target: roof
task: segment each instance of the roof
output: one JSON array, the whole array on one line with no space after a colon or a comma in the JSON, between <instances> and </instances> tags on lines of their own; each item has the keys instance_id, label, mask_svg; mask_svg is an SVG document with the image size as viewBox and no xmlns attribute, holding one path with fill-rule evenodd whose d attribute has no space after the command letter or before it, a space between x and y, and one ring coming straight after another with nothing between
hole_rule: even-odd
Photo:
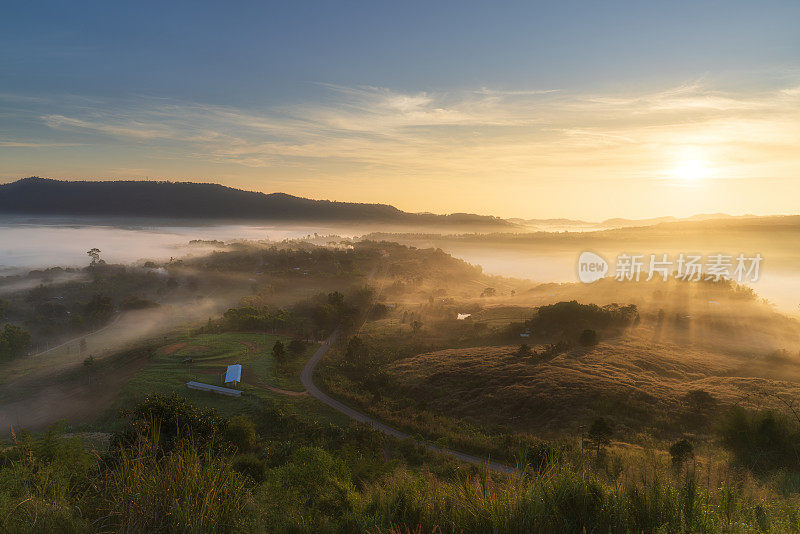
<instances>
[{"instance_id":1,"label":"roof","mask_svg":"<svg viewBox=\"0 0 800 534\"><path fill-rule=\"evenodd\" d=\"M232 382L241 382L241 372L242 368L240 364L234 364L227 367L226 373L224 381L226 384Z\"/></svg>"},{"instance_id":2,"label":"roof","mask_svg":"<svg viewBox=\"0 0 800 534\"><path fill-rule=\"evenodd\" d=\"M220 394L231 396L240 396L242 391L218 386L192 381L186 383L187 388L205 391L211 391Z\"/></svg>"}]
</instances>

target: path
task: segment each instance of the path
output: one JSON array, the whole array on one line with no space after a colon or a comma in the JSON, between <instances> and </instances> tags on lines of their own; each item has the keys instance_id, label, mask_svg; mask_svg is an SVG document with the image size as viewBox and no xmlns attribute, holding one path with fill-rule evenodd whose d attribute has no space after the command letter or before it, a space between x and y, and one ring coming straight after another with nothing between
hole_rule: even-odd
<instances>
[{"instance_id":1,"label":"path","mask_svg":"<svg viewBox=\"0 0 800 534\"><path fill-rule=\"evenodd\" d=\"M519 476L519 471L512 467L451 449L436 446L427 442L418 440L408 434L380 422L350 407L322 392L313 382L313 374L317 365L339 335L338 331L332 334L318 349L304 367L301 373L301 382L309 394L334 409L355 420L368 425L383 433L402 440L409 439L429 450L448 455L480 467L484 467L496 472L504 473L514 476Z\"/></svg>"}]
</instances>

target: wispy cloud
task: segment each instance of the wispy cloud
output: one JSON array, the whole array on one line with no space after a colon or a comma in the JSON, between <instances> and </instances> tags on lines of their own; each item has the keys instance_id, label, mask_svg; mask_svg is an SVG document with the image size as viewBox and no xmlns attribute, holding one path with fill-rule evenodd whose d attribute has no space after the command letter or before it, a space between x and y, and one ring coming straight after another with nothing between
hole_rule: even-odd
<instances>
[{"instance_id":1,"label":"wispy cloud","mask_svg":"<svg viewBox=\"0 0 800 534\"><path fill-rule=\"evenodd\" d=\"M389 177L414 175L433 179L478 176L511 180L569 178L585 174L632 178L663 177L673 156L688 146L703 148L710 164L719 167L716 177L741 177L766 162L800 166L795 148L800 145L800 92L795 86L760 92L741 93L719 90L700 81L651 92L631 94L576 94L552 89L513 91L486 88L457 92L402 92L380 87L319 84L325 93L319 102L266 109L249 109L142 97L123 102L83 102L68 109L38 115L40 122L53 131L81 136L80 143L91 143L93 137L154 147L174 158L266 169L289 168L347 174L351 176Z\"/></svg>"}]
</instances>

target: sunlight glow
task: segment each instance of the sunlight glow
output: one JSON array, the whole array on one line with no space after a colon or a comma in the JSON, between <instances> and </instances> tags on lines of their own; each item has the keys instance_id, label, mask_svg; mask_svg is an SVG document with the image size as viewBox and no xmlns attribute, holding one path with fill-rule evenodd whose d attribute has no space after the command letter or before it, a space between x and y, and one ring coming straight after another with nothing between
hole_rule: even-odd
<instances>
[{"instance_id":1,"label":"sunlight glow","mask_svg":"<svg viewBox=\"0 0 800 534\"><path fill-rule=\"evenodd\" d=\"M704 179L709 178L711 173L705 161L699 160L687 160L680 163L672 172L672 176L677 179L687 182L693 182Z\"/></svg>"}]
</instances>

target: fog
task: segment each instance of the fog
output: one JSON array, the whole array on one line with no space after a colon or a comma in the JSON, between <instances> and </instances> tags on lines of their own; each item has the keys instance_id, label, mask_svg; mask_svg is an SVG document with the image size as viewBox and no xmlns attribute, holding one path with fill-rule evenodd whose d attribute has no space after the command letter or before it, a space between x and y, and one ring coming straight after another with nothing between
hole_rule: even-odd
<instances>
[{"instance_id":1,"label":"fog","mask_svg":"<svg viewBox=\"0 0 800 534\"><path fill-rule=\"evenodd\" d=\"M86 265L88 261L86 251L93 247L100 248L104 259L111 263L128 263L143 259L166 259L198 252L187 243L194 239L228 241L239 239L279 241L288 238L296 238L319 232L331 232L335 229L322 229L318 226L269 226L234 224L192 225L176 225L146 224L138 221L126 222L110 225L86 219L38 219L5 217L0 220L0 272L7 274L29 269L56 266L69 267Z\"/></svg>"},{"instance_id":2,"label":"fog","mask_svg":"<svg viewBox=\"0 0 800 534\"><path fill-rule=\"evenodd\" d=\"M380 238L421 247L438 247L455 256L482 267L486 273L531 280L537 282L575 282L577 258L585 250L597 251L612 264L621 252L644 254L717 253L761 252L765 258L758 281L747 284L783 311L795 313L800 302L800 265L789 243L774 239L769 227L754 235L742 236L732 231L728 237L687 242L679 234L649 236L646 229L628 229L625 239L609 240L605 232L587 233L516 234L514 240L462 239L457 235L426 238L415 228L413 234L381 234ZM162 260L174 257L208 253L208 247L190 246L190 240L216 240L220 241L249 240L276 241L326 235L354 238L378 231L398 232L404 229L372 226L301 224L205 224L201 221L179 222L149 222L121 220L113 224L102 224L98 220L76 219L7 217L0 220L0 274L13 274L31 269L55 266L83 266L89 262L85 252L92 247L99 247L105 260L112 263L128 263L145 259ZM548 237L540 241L517 238L524 235Z\"/></svg>"}]
</instances>

